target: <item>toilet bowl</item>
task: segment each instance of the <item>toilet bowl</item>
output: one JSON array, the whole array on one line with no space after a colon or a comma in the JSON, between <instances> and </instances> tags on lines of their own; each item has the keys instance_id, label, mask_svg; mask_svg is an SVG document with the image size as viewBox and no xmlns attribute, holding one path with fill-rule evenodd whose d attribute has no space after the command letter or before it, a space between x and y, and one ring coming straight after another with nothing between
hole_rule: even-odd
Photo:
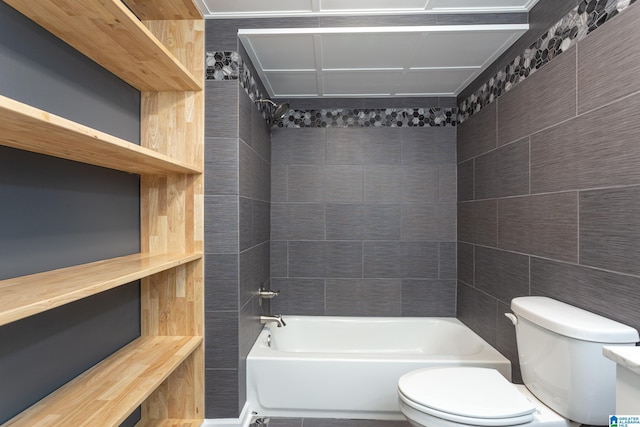
<instances>
[{"instance_id":1,"label":"toilet bowl","mask_svg":"<svg viewBox=\"0 0 640 427\"><path fill-rule=\"evenodd\" d=\"M424 369L407 373L398 380L399 408L414 427L425 427L485 426L490 427L521 426L567 427L575 424L606 425L610 414L615 414L615 364L602 355L604 345L634 346L639 339L638 331L628 326L567 304L545 297L530 296L513 299L511 305L512 313L505 314L515 325L519 360L524 385L517 386L509 382L497 370L475 367L457 367Z\"/></svg>"},{"instance_id":2,"label":"toilet bowl","mask_svg":"<svg viewBox=\"0 0 640 427\"><path fill-rule=\"evenodd\" d=\"M428 368L407 373L400 378L398 385L398 392L401 410L405 416L414 427L425 427L491 426L496 427L525 425L523 426L569 427L571 423L540 402L523 386L511 384L495 369L467 367L453 367L451 368Z\"/></svg>"}]
</instances>

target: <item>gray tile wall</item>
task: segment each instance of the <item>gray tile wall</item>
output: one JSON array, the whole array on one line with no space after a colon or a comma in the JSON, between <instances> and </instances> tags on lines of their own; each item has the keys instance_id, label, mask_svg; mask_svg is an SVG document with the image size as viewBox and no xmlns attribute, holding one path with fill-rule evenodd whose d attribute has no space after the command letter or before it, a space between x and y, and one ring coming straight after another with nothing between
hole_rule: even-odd
<instances>
[{"instance_id":1,"label":"gray tile wall","mask_svg":"<svg viewBox=\"0 0 640 427\"><path fill-rule=\"evenodd\" d=\"M282 292L271 303L272 312L289 314L365 316L455 316L456 243L456 128L318 128L288 129L272 129L271 287Z\"/></svg>"},{"instance_id":2,"label":"gray tile wall","mask_svg":"<svg viewBox=\"0 0 640 427\"><path fill-rule=\"evenodd\" d=\"M206 339L205 366L206 399L205 418L237 418L245 403L246 397L245 375L246 357L261 328L256 319L259 310L255 294L261 286L269 287L270 267L270 131L265 121L237 81L208 81L206 89L205 192L205 303Z\"/></svg>"},{"instance_id":3,"label":"gray tile wall","mask_svg":"<svg viewBox=\"0 0 640 427\"><path fill-rule=\"evenodd\" d=\"M519 378L514 330L504 315L513 297L525 295L546 295L640 328L640 250L640 230L637 219L640 214L640 147L638 143L640 112L637 78L631 71L640 67L640 28L640 7L632 7L595 32L464 123L458 127L458 282L457 315L514 362L514 378Z\"/></svg>"}]
</instances>

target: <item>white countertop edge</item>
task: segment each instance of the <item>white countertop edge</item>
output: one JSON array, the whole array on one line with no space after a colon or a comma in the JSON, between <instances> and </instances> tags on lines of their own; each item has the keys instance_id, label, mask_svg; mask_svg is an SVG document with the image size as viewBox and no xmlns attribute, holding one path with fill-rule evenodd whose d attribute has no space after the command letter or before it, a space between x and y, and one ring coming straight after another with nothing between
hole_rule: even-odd
<instances>
[{"instance_id":1,"label":"white countertop edge","mask_svg":"<svg viewBox=\"0 0 640 427\"><path fill-rule=\"evenodd\" d=\"M620 365L640 375L640 347L636 346L605 346L603 349L603 355Z\"/></svg>"}]
</instances>

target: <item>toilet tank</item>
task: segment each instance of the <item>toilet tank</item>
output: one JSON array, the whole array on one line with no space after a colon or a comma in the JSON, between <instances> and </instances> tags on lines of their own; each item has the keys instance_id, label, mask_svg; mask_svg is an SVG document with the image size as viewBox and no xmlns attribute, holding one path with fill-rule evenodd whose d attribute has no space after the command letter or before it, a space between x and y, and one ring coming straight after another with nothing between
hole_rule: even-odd
<instances>
[{"instance_id":1,"label":"toilet tank","mask_svg":"<svg viewBox=\"0 0 640 427\"><path fill-rule=\"evenodd\" d=\"M607 318L549 298L533 296L514 298L510 306L517 318L516 334L520 367L524 384L543 403L564 417L582 424L607 425L609 415L615 414L615 363L602 355L603 345L634 345L639 339L637 330Z\"/></svg>"}]
</instances>

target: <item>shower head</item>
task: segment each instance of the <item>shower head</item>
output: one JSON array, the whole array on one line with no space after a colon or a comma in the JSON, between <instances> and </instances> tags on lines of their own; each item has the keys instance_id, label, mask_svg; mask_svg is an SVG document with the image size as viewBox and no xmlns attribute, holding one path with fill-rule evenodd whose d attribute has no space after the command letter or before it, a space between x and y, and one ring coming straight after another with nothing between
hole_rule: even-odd
<instances>
[{"instance_id":1,"label":"shower head","mask_svg":"<svg viewBox=\"0 0 640 427\"><path fill-rule=\"evenodd\" d=\"M276 104L276 103L269 99L259 99L254 102L260 103L260 102L272 104L275 108L275 109L272 115L274 119L281 119L285 116L289 109L289 104L287 103Z\"/></svg>"}]
</instances>

